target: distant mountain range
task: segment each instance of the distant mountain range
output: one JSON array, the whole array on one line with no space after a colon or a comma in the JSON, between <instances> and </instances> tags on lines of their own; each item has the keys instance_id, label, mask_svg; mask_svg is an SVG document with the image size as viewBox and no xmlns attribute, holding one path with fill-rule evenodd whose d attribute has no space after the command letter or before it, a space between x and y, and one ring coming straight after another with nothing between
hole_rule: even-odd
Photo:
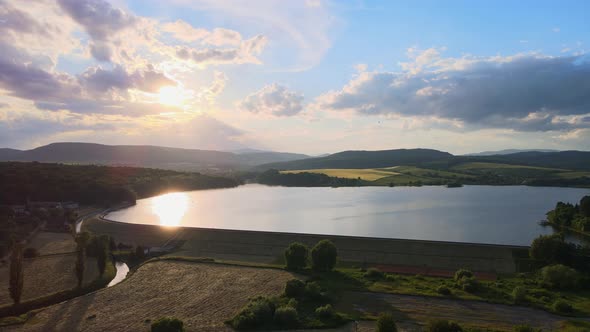
<instances>
[{"instance_id":1,"label":"distant mountain range","mask_svg":"<svg viewBox=\"0 0 590 332\"><path fill-rule=\"evenodd\" d=\"M134 145L106 145L90 143L55 143L28 150L19 150L6 148L0 149L0 161L29 161L83 164L122 165L190 171L213 172L222 172L234 170L249 171L262 171L270 169L293 170L336 168L350 168L354 169L373 168L380 168L404 165L423 166L429 168L445 169L464 162L485 162L579 170L590 170L590 152L582 151L523 151L515 150L491 151L473 155L455 156L449 153L431 149L402 149L375 151L345 151L319 157L312 157L303 154L287 153L245 149L233 152Z\"/></svg>"},{"instance_id":2,"label":"distant mountain range","mask_svg":"<svg viewBox=\"0 0 590 332\"><path fill-rule=\"evenodd\" d=\"M527 152L558 152L558 150L546 149L503 149L505 150L490 151L486 151L475 153L466 154L466 156L482 156L501 155L512 154L516 153Z\"/></svg>"},{"instance_id":3,"label":"distant mountain range","mask_svg":"<svg viewBox=\"0 0 590 332\"><path fill-rule=\"evenodd\" d=\"M86 164L123 165L193 171L237 170L246 169L260 164L303 159L309 156L301 154L261 151L245 151L239 153L205 150L174 148L155 146L115 145L106 145L90 143L54 143L29 150L0 149L0 161L29 161Z\"/></svg>"}]
</instances>

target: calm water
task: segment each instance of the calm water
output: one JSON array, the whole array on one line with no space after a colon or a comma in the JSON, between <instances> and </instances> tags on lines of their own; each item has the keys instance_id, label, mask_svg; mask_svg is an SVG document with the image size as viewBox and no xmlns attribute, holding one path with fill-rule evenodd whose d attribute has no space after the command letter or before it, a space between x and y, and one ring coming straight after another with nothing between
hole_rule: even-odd
<instances>
[{"instance_id":1,"label":"calm water","mask_svg":"<svg viewBox=\"0 0 590 332\"><path fill-rule=\"evenodd\" d=\"M511 186L502 187L486 186L467 186L460 188L448 188L439 186L407 187L291 188L256 185L245 185L238 188L174 193L136 201L137 205L127 209L110 213L106 218L124 222L176 226L253 230L395 238L522 245L529 245L537 235L552 233L552 228L539 226L538 222L544 218L546 211L552 209L557 201L578 202L582 196L590 194L588 189Z\"/></svg>"}]
</instances>

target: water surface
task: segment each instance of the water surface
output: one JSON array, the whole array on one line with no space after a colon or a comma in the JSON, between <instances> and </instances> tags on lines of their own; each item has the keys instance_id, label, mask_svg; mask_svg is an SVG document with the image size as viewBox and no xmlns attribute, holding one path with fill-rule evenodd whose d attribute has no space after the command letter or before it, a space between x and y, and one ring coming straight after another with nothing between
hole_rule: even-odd
<instances>
[{"instance_id":1,"label":"water surface","mask_svg":"<svg viewBox=\"0 0 590 332\"><path fill-rule=\"evenodd\" d=\"M554 207L557 201L578 202L582 196L590 194L589 189L515 186L467 186L460 188L448 188L440 186L400 187L286 188L251 184L235 188L175 193L139 200L135 206L108 214L107 218L123 222L160 225L323 234L482 243L528 245L538 235L552 233L552 228L538 225L539 221L545 218L545 213Z\"/></svg>"}]
</instances>

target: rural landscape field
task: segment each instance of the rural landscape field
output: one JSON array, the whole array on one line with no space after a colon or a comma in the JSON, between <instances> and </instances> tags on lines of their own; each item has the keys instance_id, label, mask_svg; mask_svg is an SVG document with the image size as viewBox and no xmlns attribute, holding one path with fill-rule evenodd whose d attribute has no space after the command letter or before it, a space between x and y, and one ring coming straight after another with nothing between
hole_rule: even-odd
<instances>
[{"instance_id":1,"label":"rural landscape field","mask_svg":"<svg viewBox=\"0 0 590 332\"><path fill-rule=\"evenodd\" d=\"M407 1L365 0L0 0L0 331L113 332L283 331L370 332L590 332L590 51L590 0Z\"/></svg>"}]
</instances>

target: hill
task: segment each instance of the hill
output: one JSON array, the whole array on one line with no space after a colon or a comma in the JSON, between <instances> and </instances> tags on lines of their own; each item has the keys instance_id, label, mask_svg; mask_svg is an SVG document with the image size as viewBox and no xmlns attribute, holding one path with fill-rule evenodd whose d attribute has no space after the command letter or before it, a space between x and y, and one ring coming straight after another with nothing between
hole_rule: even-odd
<instances>
[{"instance_id":1,"label":"hill","mask_svg":"<svg viewBox=\"0 0 590 332\"><path fill-rule=\"evenodd\" d=\"M486 151L474 153L465 154L465 156L482 156L503 155L512 154L516 153L527 152L558 152L558 150L546 149L503 149L505 150L490 151Z\"/></svg>"},{"instance_id":2,"label":"hill","mask_svg":"<svg viewBox=\"0 0 590 332\"><path fill-rule=\"evenodd\" d=\"M144 145L106 145L90 143L66 143L54 143L29 150L0 149L0 161L30 161L87 164L118 165L194 171L245 169L252 166L265 163L286 161L305 158L307 155L275 152L251 152L238 154L234 153L209 150L186 149Z\"/></svg>"},{"instance_id":3,"label":"hill","mask_svg":"<svg viewBox=\"0 0 590 332\"><path fill-rule=\"evenodd\" d=\"M429 149L396 149L394 150L370 151L346 151L323 157L310 158L285 162L264 164L257 167L258 170L276 169L287 170L328 169L333 169L344 168L351 169L380 168L401 165L412 165L442 160L446 160L453 157L450 153Z\"/></svg>"}]
</instances>

